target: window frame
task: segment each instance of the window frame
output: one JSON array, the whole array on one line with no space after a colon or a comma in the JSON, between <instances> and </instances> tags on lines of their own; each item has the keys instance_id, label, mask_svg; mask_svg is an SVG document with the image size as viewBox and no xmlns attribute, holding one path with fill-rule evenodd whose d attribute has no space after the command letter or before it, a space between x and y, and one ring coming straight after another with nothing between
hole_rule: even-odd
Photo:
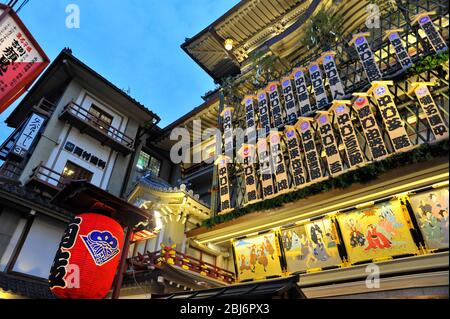
<instances>
[{"instance_id":1,"label":"window frame","mask_svg":"<svg viewBox=\"0 0 450 319\"><path fill-rule=\"evenodd\" d=\"M91 121L95 126L97 128L104 131L108 132L111 127L114 120L114 116L104 110L94 103L91 103L90 107L89 108L89 113L93 115L95 119L97 119L104 123L108 125L108 126L104 128L100 127L102 123L99 123L90 119L90 123ZM111 121L109 123L103 119L102 120L102 116L105 117ZM93 111L99 114L99 116L95 116L92 112Z\"/></svg>"},{"instance_id":2,"label":"window frame","mask_svg":"<svg viewBox=\"0 0 450 319\"><path fill-rule=\"evenodd\" d=\"M159 165L157 174L153 174L154 176L159 177L160 177L163 161L159 158L144 150L140 150L138 157L137 163L136 164L136 168L142 171L145 170L147 170L153 173L154 173L150 168L152 160L158 161ZM138 163L142 153L146 154L148 156L148 160L146 166L141 168Z\"/></svg>"},{"instance_id":3,"label":"window frame","mask_svg":"<svg viewBox=\"0 0 450 319\"><path fill-rule=\"evenodd\" d=\"M90 183L91 182L93 177L94 177L94 173L91 171L82 166L77 164L70 160L67 160L61 173L61 178L59 183L61 184L68 180L81 180L78 178L72 178L69 176L64 175L64 171L69 163L79 170L83 170L91 175L89 179L83 179Z\"/></svg>"}]
</instances>

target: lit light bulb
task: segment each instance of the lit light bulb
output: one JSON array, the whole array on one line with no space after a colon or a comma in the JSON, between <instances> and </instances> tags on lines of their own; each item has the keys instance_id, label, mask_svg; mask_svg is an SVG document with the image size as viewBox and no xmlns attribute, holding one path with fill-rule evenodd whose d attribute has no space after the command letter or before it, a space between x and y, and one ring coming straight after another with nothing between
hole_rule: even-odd
<instances>
[{"instance_id":1,"label":"lit light bulb","mask_svg":"<svg viewBox=\"0 0 450 319\"><path fill-rule=\"evenodd\" d=\"M231 38L227 38L224 43L225 48L228 52L229 51L233 49L233 40Z\"/></svg>"}]
</instances>

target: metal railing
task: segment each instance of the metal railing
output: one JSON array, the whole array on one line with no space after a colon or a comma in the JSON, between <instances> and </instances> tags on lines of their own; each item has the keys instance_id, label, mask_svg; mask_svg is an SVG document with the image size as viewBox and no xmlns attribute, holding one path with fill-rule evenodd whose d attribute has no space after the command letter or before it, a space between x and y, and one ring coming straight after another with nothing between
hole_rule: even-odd
<instances>
[{"instance_id":1,"label":"metal railing","mask_svg":"<svg viewBox=\"0 0 450 319\"><path fill-rule=\"evenodd\" d=\"M18 180L23 170L19 163L7 161L0 166L0 177L5 178L11 180Z\"/></svg>"},{"instance_id":2,"label":"metal railing","mask_svg":"<svg viewBox=\"0 0 450 319\"><path fill-rule=\"evenodd\" d=\"M129 148L132 148L134 145L134 139L128 136L123 132L117 129L110 124L104 121L97 117L92 113L88 110L84 108L72 101L65 106L61 114L68 113L76 117L84 122L88 125L94 128L98 131L103 133L106 136L112 139Z\"/></svg>"},{"instance_id":3,"label":"metal railing","mask_svg":"<svg viewBox=\"0 0 450 319\"><path fill-rule=\"evenodd\" d=\"M65 177L60 173L53 170L45 166L41 163L36 167L32 171L30 177L30 181L37 181L47 186L56 190L61 190L71 179Z\"/></svg>"}]
</instances>

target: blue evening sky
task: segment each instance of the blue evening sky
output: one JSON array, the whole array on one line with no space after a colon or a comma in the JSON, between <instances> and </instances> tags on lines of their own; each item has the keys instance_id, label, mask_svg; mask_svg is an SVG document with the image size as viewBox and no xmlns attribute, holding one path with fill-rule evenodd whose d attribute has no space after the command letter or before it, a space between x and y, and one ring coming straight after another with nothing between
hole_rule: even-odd
<instances>
[{"instance_id":1,"label":"blue evening sky","mask_svg":"<svg viewBox=\"0 0 450 319\"><path fill-rule=\"evenodd\" d=\"M219 17L238 2L237 0L57 0L31 0L18 14L52 61L64 47L70 47L74 55L120 88L129 89L132 96L161 117L160 127L163 127L202 103L201 95L215 87L213 81L180 47L186 37L192 37ZM68 29L65 24L66 16L65 7L72 3L80 7L80 29ZM11 129L6 127L4 120L17 104L15 103L0 115L0 144L11 133Z\"/></svg>"}]
</instances>

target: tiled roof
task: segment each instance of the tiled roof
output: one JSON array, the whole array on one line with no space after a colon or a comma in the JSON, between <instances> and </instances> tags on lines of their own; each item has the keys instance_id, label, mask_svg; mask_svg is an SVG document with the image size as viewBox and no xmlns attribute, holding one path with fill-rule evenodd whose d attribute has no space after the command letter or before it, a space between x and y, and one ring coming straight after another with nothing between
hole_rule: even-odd
<instances>
[{"instance_id":1,"label":"tiled roof","mask_svg":"<svg viewBox=\"0 0 450 319\"><path fill-rule=\"evenodd\" d=\"M53 299L55 298L52 294L48 286L45 282L41 282L27 279L22 279L16 276L10 275L0 272L0 288L7 292L19 295L25 297L35 299Z\"/></svg>"}]
</instances>

